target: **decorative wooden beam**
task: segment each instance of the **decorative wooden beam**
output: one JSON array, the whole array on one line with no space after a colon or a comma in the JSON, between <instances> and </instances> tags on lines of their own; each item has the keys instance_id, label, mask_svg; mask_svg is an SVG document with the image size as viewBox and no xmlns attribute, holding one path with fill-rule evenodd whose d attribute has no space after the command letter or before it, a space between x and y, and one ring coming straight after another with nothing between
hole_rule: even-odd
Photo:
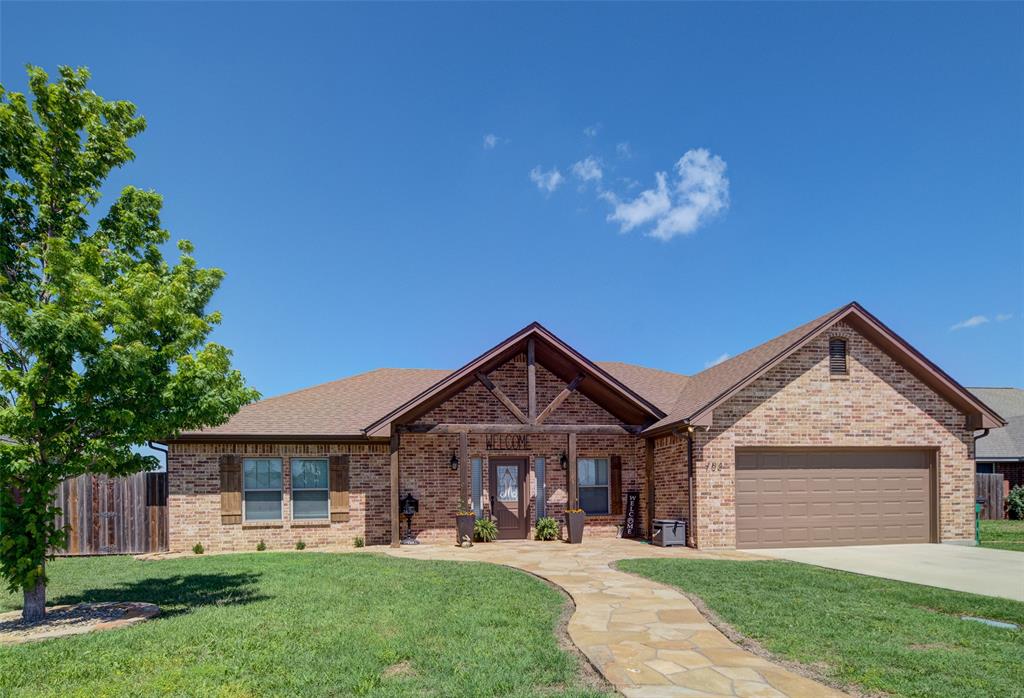
<instances>
[{"instance_id":1,"label":"decorative wooden beam","mask_svg":"<svg viewBox=\"0 0 1024 698\"><path fill-rule=\"evenodd\" d=\"M390 450L390 479L391 501L391 547L400 547L399 497L400 488L399 483L400 463L399 459L400 447L400 437L397 430L391 435Z\"/></svg>"},{"instance_id":2,"label":"decorative wooden beam","mask_svg":"<svg viewBox=\"0 0 1024 698\"><path fill-rule=\"evenodd\" d=\"M477 372L476 377L521 423L526 424L529 420L512 400L482 372Z\"/></svg>"},{"instance_id":3,"label":"decorative wooden beam","mask_svg":"<svg viewBox=\"0 0 1024 698\"><path fill-rule=\"evenodd\" d=\"M536 372L535 357L535 341L531 336L527 343L527 372L528 394L528 418L530 424L536 424L537 414Z\"/></svg>"},{"instance_id":4,"label":"decorative wooden beam","mask_svg":"<svg viewBox=\"0 0 1024 698\"><path fill-rule=\"evenodd\" d=\"M537 425L521 424L439 423L437 424L422 424L403 426L400 430L409 433L444 434L472 433L487 434L566 434L571 431L584 434L631 435L639 434L643 429L643 425Z\"/></svg>"},{"instance_id":5,"label":"decorative wooden beam","mask_svg":"<svg viewBox=\"0 0 1024 698\"><path fill-rule=\"evenodd\" d=\"M546 418L564 402L578 387L585 377L583 374L578 374L551 402L536 418L536 424L542 424Z\"/></svg>"},{"instance_id":6,"label":"decorative wooden beam","mask_svg":"<svg viewBox=\"0 0 1024 698\"><path fill-rule=\"evenodd\" d=\"M656 494L654 472L654 455L655 439L648 437L645 441L646 460L645 467L645 473L647 496L647 514L645 524L646 525L648 538L653 538L653 522L655 515Z\"/></svg>"},{"instance_id":7,"label":"decorative wooden beam","mask_svg":"<svg viewBox=\"0 0 1024 698\"><path fill-rule=\"evenodd\" d=\"M569 432L567 439L568 476L567 480L569 508L573 509L578 508L577 467L577 434L574 432Z\"/></svg>"}]
</instances>

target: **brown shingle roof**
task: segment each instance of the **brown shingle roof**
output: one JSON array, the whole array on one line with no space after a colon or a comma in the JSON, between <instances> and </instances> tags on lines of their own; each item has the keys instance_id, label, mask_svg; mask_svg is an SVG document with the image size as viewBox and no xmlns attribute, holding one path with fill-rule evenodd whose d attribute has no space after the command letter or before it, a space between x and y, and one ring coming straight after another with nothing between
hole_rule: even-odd
<instances>
[{"instance_id":1,"label":"brown shingle roof","mask_svg":"<svg viewBox=\"0 0 1024 698\"><path fill-rule=\"evenodd\" d=\"M597 361L596 364L605 371L666 413L670 412L677 400L681 391L689 379L687 375L620 362Z\"/></svg>"},{"instance_id":2,"label":"brown shingle roof","mask_svg":"<svg viewBox=\"0 0 1024 698\"><path fill-rule=\"evenodd\" d=\"M362 437L365 426L418 395L452 372L448 370L426 369L389 369L375 370L265 399L244 407L223 425L183 434L181 438L208 438L221 436L326 437ZM596 362L600 367L663 410L670 408L687 376L620 362ZM375 435L388 436L386 431Z\"/></svg>"},{"instance_id":3,"label":"brown shingle roof","mask_svg":"<svg viewBox=\"0 0 1024 698\"><path fill-rule=\"evenodd\" d=\"M428 388L448 374L448 370L420 369L379 369L266 399L244 407L224 424L188 434L182 434L182 438L206 438L222 435L253 437L258 436L293 436L297 437L362 436L362 427Z\"/></svg>"},{"instance_id":4,"label":"brown shingle roof","mask_svg":"<svg viewBox=\"0 0 1024 698\"><path fill-rule=\"evenodd\" d=\"M635 395L667 415L647 429L644 433L656 432L684 422L690 423L818 333L840 319L858 320L907 365L913 364L920 375L965 409L981 411L985 426L1003 426L1001 418L854 302L815 319L724 362L691 376L619 362L597 362L593 364ZM453 375L453 371L429 369L380 369L266 399L243 408L225 424L181 435L181 439L211 439L228 437L365 438L365 428L437 386L440 381ZM372 436L388 436L387 425L382 424Z\"/></svg>"}]
</instances>

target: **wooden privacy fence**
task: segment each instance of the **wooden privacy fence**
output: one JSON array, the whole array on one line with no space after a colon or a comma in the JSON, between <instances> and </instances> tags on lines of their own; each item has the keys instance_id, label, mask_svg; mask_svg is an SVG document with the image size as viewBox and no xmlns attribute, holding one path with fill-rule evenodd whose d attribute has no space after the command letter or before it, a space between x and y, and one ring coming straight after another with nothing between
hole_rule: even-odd
<instances>
[{"instance_id":1,"label":"wooden privacy fence","mask_svg":"<svg viewBox=\"0 0 1024 698\"><path fill-rule=\"evenodd\" d=\"M64 481L55 492L55 505L64 512L57 519L58 526L68 526L68 544L66 549L53 551L58 555L82 555L135 554L168 550L167 474L162 472L141 472L130 476L114 478L100 475L84 475Z\"/></svg>"},{"instance_id":2,"label":"wooden privacy fence","mask_svg":"<svg viewBox=\"0 0 1024 698\"><path fill-rule=\"evenodd\" d=\"M984 499L980 515L981 519L1004 519L1004 475L1000 473L995 474L981 473L976 473L975 477L976 489L976 497Z\"/></svg>"}]
</instances>

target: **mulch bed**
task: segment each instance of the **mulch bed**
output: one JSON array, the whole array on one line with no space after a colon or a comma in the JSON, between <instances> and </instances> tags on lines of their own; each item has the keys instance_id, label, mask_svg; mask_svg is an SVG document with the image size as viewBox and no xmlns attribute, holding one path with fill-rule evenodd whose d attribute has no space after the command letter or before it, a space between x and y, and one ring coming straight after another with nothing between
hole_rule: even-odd
<instances>
[{"instance_id":1,"label":"mulch bed","mask_svg":"<svg viewBox=\"0 0 1024 698\"><path fill-rule=\"evenodd\" d=\"M23 622L21 610L0 614L0 645L24 643L98 631L122 628L153 618L159 614L159 607L153 604L136 602L102 602L48 607L46 615L42 621L30 623Z\"/></svg>"}]
</instances>

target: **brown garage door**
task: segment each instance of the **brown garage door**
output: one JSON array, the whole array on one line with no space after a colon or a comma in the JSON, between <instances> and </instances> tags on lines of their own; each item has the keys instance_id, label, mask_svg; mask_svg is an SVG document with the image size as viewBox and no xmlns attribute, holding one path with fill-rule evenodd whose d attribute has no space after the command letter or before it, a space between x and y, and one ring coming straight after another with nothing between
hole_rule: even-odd
<instances>
[{"instance_id":1,"label":"brown garage door","mask_svg":"<svg viewBox=\"0 0 1024 698\"><path fill-rule=\"evenodd\" d=\"M931 451L892 451L856 450L831 451L794 450L790 451L736 451L736 511L738 548L792 547L932 542Z\"/></svg>"}]
</instances>

